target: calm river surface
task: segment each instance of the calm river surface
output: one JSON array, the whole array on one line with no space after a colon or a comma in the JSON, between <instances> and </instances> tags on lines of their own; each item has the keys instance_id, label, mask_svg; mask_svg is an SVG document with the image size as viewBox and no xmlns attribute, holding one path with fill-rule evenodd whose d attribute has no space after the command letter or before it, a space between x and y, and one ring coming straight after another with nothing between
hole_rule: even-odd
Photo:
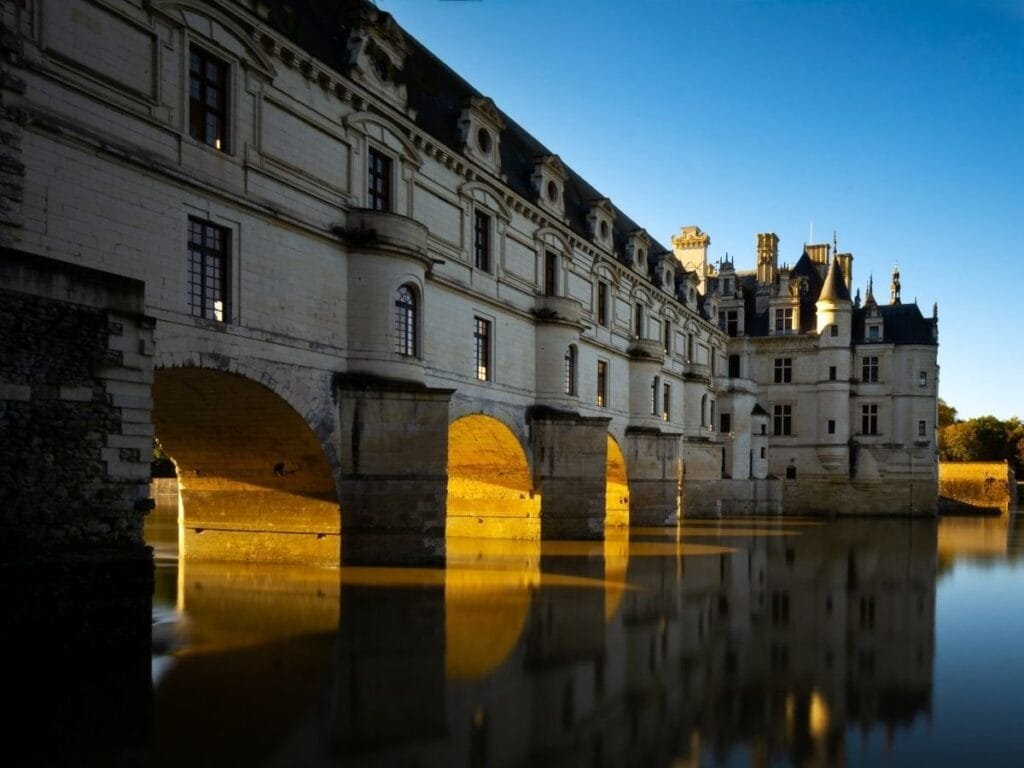
<instances>
[{"instance_id":1,"label":"calm river surface","mask_svg":"<svg viewBox=\"0 0 1024 768\"><path fill-rule=\"evenodd\" d=\"M173 520L155 513L148 532L157 554L151 700L138 703L151 717L146 745L133 751L140 765L576 766L1021 766L1024 761L1024 519L860 520L692 520L677 529L644 529L604 543L450 541L447 569L312 568L177 562Z\"/></svg>"}]
</instances>

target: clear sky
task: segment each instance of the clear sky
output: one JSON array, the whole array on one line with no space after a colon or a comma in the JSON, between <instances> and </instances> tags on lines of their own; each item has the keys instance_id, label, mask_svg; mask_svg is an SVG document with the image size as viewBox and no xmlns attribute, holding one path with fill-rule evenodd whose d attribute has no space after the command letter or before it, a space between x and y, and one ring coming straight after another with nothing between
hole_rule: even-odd
<instances>
[{"instance_id":1,"label":"clear sky","mask_svg":"<svg viewBox=\"0 0 1024 768\"><path fill-rule=\"evenodd\" d=\"M745 0L376 0L407 30L666 246L681 226L695 224L710 234L712 260L729 255L739 269L754 268L756 233L772 231L780 236L780 261L795 263L808 239L829 243L837 230L840 250L854 253L854 290L874 276L876 298L886 302L892 267L900 265L903 303L917 301L926 316L938 302L940 326L940 395L965 418L987 414L1024 417L1024 247L1024 0L955 0L928 2L757 2Z\"/></svg>"}]
</instances>

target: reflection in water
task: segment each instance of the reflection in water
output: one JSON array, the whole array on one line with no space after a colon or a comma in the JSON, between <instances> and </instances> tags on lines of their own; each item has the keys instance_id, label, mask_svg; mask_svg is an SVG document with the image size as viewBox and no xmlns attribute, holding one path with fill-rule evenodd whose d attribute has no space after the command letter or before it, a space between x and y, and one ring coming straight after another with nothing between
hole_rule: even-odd
<instances>
[{"instance_id":1,"label":"reflection in water","mask_svg":"<svg viewBox=\"0 0 1024 768\"><path fill-rule=\"evenodd\" d=\"M159 561L154 601L152 723L144 763L158 765L413 765L430 766L579 765L801 765L886 764L943 764L941 735L966 726L963 706L951 721L937 698L948 673L936 653L936 577L939 552L949 553L949 569L993 536L991 521L840 520L832 521L754 520L688 521L680 527L621 530L602 543L449 539L447 569L348 568L334 569ZM1004 563L1017 531L1011 518L1004 525L1003 547L987 547L993 563Z\"/></svg>"}]
</instances>

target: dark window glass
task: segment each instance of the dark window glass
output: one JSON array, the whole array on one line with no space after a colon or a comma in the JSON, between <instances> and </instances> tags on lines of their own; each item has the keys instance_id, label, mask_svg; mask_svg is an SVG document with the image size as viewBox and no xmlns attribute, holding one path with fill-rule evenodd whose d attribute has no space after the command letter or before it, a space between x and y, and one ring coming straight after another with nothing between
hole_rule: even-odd
<instances>
[{"instance_id":1,"label":"dark window glass","mask_svg":"<svg viewBox=\"0 0 1024 768\"><path fill-rule=\"evenodd\" d=\"M867 435L878 435L878 404L868 404L861 407L862 415L861 433Z\"/></svg>"},{"instance_id":2,"label":"dark window glass","mask_svg":"<svg viewBox=\"0 0 1024 768\"><path fill-rule=\"evenodd\" d=\"M607 406L607 361L598 361L597 366L597 381L596 404L601 407Z\"/></svg>"},{"instance_id":3,"label":"dark window glass","mask_svg":"<svg viewBox=\"0 0 1024 768\"><path fill-rule=\"evenodd\" d=\"M490 365L491 351L491 321L476 316L474 320L475 364L475 374L477 379L483 381L491 381L491 369Z\"/></svg>"},{"instance_id":4,"label":"dark window glass","mask_svg":"<svg viewBox=\"0 0 1024 768\"><path fill-rule=\"evenodd\" d=\"M773 415L773 430L775 435L792 435L792 405L775 405Z\"/></svg>"},{"instance_id":5,"label":"dark window glass","mask_svg":"<svg viewBox=\"0 0 1024 768\"><path fill-rule=\"evenodd\" d=\"M740 355L734 354L729 356L728 363L728 374L730 378L740 378Z\"/></svg>"},{"instance_id":6,"label":"dark window glass","mask_svg":"<svg viewBox=\"0 0 1024 768\"><path fill-rule=\"evenodd\" d=\"M190 47L189 81L189 132L191 137L221 151L228 151L228 77L229 67L227 63L213 56L201 48Z\"/></svg>"},{"instance_id":7,"label":"dark window glass","mask_svg":"<svg viewBox=\"0 0 1024 768\"><path fill-rule=\"evenodd\" d=\"M571 345L567 348L564 360L564 394L572 396L576 395L576 368L577 352L575 346Z\"/></svg>"},{"instance_id":8,"label":"dark window glass","mask_svg":"<svg viewBox=\"0 0 1024 768\"><path fill-rule=\"evenodd\" d=\"M878 357L874 356L863 357L862 366L862 382L878 382L879 378L879 368Z\"/></svg>"},{"instance_id":9,"label":"dark window glass","mask_svg":"<svg viewBox=\"0 0 1024 768\"><path fill-rule=\"evenodd\" d=\"M548 250L545 254L544 291L545 296L557 296L557 277L558 255Z\"/></svg>"},{"instance_id":10,"label":"dark window glass","mask_svg":"<svg viewBox=\"0 0 1024 768\"><path fill-rule=\"evenodd\" d=\"M608 326L608 285L603 282L598 282L598 323L603 326Z\"/></svg>"},{"instance_id":11,"label":"dark window glass","mask_svg":"<svg viewBox=\"0 0 1024 768\"><path fill-rule=\"evenodd\" d=\"M790 383L792 380L792 360L789 358L778 358L774 360L774 383Z\"/></svg>"},{"instance_id":12,"label":"dark window glass","mask_svg":"<svg viewBox=\"0 0 1024 768\"><path fill-rule=\"evenodd\" d=\"M727 433L731 432L731 414L727 413L723 413L720 415L721 425L721 433Z\"/></svg>"},{"instance_id":13,"label":"dark window glass","mask_svg":"<svg viewBox=\"0 0 1024 768\"><path fill-rule=\"evenodd\" d=\"M189 219L189 301L190 313L194 316L224 322L231 320L227 289L229 230L198 219Z\"/></svg>"},{"instance_id":14,"label":"dark window glass","mask_svg":"<svg viewBox=\"0 0 1024 768\"><path fill-rule=\"evenodd\" d=\"M416 322L416 297L409 285L402 285L396 293L395 306L395 328L396 350L401 356L413 356L417 355Z\"/></svg>"},{"instance_id":15,"label":"dark window glass","mask_svg":"<svg viewBox=\"0 0 1024 768\"><path fill-rule=\"evenodd\" d=\"M490 271L491 257L491 216L476 210L474 220L474 266L478 269L485 271Z\"/></svg>"},{"instance_id":16,"label":"dark window glass","mask_svg":"<svg viewBox=\"0 0 1024 768\"><path fill-rule=\"evenodd\" d=\"M373 210L387 212L391 210L391 191L392 159L387 155L371 146L368 157L368 207Z\"/></svg>"}]
</instances>

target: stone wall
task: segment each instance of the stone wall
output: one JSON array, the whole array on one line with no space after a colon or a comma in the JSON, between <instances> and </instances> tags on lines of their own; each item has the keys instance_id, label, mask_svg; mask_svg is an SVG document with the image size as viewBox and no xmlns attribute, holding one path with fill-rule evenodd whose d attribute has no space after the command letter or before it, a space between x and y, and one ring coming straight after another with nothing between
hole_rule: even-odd
<instances>
[{"instance_id":1,"label":"stone wall","mask_svg":"<svg viewBox=\"0 0 1024 768\"><path fill-rule=\"evenodd\" d=\"M940 511L947 513L989 511L1005 512L1017 506L1017 485L1014 472L1006 461L998 462L939 462L939 483Z\"/></svg>"},{"instance_id":2,"label":"stone wall","mask_svg":"<svg viewBox=\"0 0 1024 768\"><path fill-rule=\"evenodd\" d=\"M0 445L0 551L7 555L56 550L142 548L142 518L149 508L148 485L152 456L151 385L152 322L142 314L143 286L139 282L4 249L0 263L0 432L4 437Z\"/></svg>"}]
</instances>

